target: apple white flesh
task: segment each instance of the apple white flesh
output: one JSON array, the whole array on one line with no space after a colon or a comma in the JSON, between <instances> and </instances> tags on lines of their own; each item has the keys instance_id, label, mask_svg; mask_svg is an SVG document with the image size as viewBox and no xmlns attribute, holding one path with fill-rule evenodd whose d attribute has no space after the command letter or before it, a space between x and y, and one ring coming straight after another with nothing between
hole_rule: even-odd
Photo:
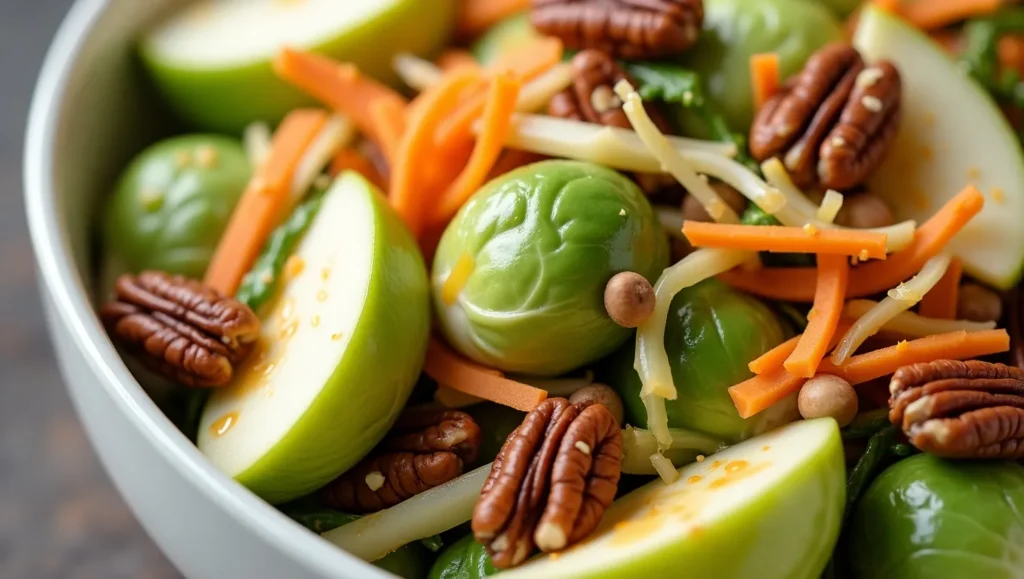
<instances>
[{"instance_id":1,"label":"apple white flesh","mask_svg":"<svg viewBox=\"0 0 1024 579\"><path fill-rule=\"evenodd\" d=\"M342 175L324 196L320 211L291 259L298 273L287 280L278 297L266 309L259 343L228 386L213 393L200 422L198 446L215 465L271 502L285 501L315 490L346 470L366 454L388 430L405 403L421 369L429 328L429 302L425 267L413 240L373 186L352 172Z\"/></svg>"},{"instance_id":2,"label":"apple white flesh","mask_svg":"<svg viewBox=\"0 0 1024 579\"><path fill-rule=\"evenodd\" d=\"M820 576L838 539L845 498L845 472L841 440L836 422L829 418L798 422L739 444L680 470L680 477L671 485L656 481L621 498L607 512L597 530L589 539L555 556L542 556L502 576L509 579L651 577L738 579L812 579Z\"/></svg>"},{"instance_id":3,"label":"apple white flesh","mask_svg":"<svg viewBox=\"0 0 1024 579\"><path fill-rule=\"evenodd\" d=\"M989 94L960 68L939 45L919 31L879 9L868 7L861 17L853 42L868 62L887 58L899 68L903 86L901 126L884 163L869 181L870 190L882 196L889 202L897 219L912 219L923 222L968 184L974 184L986 197L985 208L951 241L950 250L962 260L965 272L1000 289L1009 289L1018 281L1024 262L1024 228L1019 225L1024 212L1024 157L1019 140Z\"/></svg>"}]
</instances>

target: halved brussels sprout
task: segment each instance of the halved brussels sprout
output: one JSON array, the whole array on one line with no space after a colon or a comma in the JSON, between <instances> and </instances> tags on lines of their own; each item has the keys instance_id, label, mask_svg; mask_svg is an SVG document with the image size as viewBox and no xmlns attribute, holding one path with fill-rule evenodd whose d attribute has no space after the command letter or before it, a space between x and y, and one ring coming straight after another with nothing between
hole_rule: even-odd
<instances>
[{"instance_id":1,"label":"halved brussels sprout","mask_svg":"<svg viewBox=\"0 0 1024 579\"><path fill-rule=\"evenodd\" d=\"M109 203L104 222L104 245L110 262L119 264L127 272L155 269L196 278L202 277L235 205L251 176L250 164L240 143L235 139L213 135L187 135L167 139L151 146L138 155L125 170Z\"/></svg>"},{"instance_id":2,"label":"halved brussels sprout","mask_svg":"<svg viewBox=\"0 0 1024 579\"><path fill-rule=\"evenodd\" d=\"M679 293L672 302L666 327L665 345L678 395L677 399L666 402L670 427L699 431L734 443L798 418L794 396L747 420L740 417L728 393L728 388L753 376L747 366L748 362L782 342L785 337L783 325L767 306L755 298L734 290L715 280L708 280ZM646 427L647 415L640 398L641 382L634 368L634 344L628 343L600 367L599 378L619 391L626 406L627 422Z\"/></svg>"},{"instance_id":3,"label":"halved brussels sprout","mask_svg":"<svg viewBox=\"0 0 1024 579\"><path fill-rule=\"evenodd\" d=\"M876 479L856 506L846 538L850 579L929 579L933 578L952 579L1019 579L1024 576L1024 466L1010 462L977 462L947 461L924 453L894 464Z\"/></svg>"},{"instance_id":4,"label":"halved brussels sprout","mask_svg":"<svg viewBox=\"0 0 1024 579\"><path fill-rule=\"evenodd\" d=\"M476 541L471 534L459 540L443 551L430 569L429 579L482 579L496 574L500 571L494 567L484 546Z\"/></svg>"},{"instance_id":5,"label":"halved brussels sprout","mask_svg":"<svg viewBox=\"0 0 1024 579\"><path fill-rule=\"evenodd\" d=\"M536 375L559 375L605 356L629 338L631 330L618 326L605 312L603 300L604 286L615 273L632 270L654 281L668 263L667 241L644 194L631 180L616 172L594 164L569 161L547 161L520 168L485 185L462 209L444 233L435 257L432 274L434 302L442 328L450 343L463 354L479 362L505 371Z\"/></svg>"}]
</instances>

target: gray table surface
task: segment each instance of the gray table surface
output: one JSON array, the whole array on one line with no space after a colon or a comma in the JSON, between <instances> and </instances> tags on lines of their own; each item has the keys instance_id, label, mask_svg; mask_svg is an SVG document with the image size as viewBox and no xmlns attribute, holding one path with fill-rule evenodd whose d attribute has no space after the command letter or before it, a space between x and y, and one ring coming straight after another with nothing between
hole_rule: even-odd
<instances>
[{"instance_id":1,"label":"gray table surface","mask_svg":"<svg viewBox=\"0 0 1024 579\"><path fill-rule=\"evenodd\" d=\"M180 577L137 524L104 473L83 434L57 372L52 349L43 324L22 202L21 161L24 126L33 85L47 45L72 0L0 0L0 577L43 579L152 579Z\"/></svg>"}]
</instances>

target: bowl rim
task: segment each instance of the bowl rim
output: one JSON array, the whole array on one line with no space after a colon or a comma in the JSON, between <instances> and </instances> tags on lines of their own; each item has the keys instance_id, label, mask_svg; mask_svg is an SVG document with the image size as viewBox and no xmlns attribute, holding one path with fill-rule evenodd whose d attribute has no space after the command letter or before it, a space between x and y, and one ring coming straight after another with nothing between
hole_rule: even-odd
<instances>
[{"instance_id":1,"label":"bowl rim","mask_svg":"<svg viewBox=\"0 0 1024 579\"><path fill-rule=\"evenodd\" d=\"M209 500L268 543L278 545L306 568L325 577L347 570L361 577L386 577L390 575L316 536L215 468L158 408L127 369L102 328L78 276L56 206L53 162L59 124L67 96L68 80L77 65L80 50L102 17L114 7L112 0L77 0L67 13L48 49L32 97L24 143L24 196L28 226L39 278L71 339L84 356L93 374L98 377L104 392L157 452L186 480Z\"/></svg>"}]
</instances>

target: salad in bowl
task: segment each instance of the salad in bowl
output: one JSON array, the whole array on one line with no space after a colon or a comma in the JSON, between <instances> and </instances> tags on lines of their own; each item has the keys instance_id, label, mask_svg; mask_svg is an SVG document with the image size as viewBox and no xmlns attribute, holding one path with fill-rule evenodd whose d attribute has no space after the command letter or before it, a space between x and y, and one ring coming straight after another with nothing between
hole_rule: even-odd
<instances>
[{"instance_id":1,"label":"salad in bowl","mask_svg":"<svg viewBox=\"0 0 1024 579\"><path fill-rule=\"evenodd\" d=\"M364 2L222 0L189 3L149 26L137 44L142 70L184 129L137 152L111 188L95 235L103 252L98 268L99 317L130 371L210 464L329 543L402 578L463 579L484 577L915 578L1024 578L1024 354L1018 286L1024 264L1024 162L1019 133L1024 55L1024 10L995 2L936 0L881 2L786 0L453 0Z\"/></svg>"}]
</instances>

